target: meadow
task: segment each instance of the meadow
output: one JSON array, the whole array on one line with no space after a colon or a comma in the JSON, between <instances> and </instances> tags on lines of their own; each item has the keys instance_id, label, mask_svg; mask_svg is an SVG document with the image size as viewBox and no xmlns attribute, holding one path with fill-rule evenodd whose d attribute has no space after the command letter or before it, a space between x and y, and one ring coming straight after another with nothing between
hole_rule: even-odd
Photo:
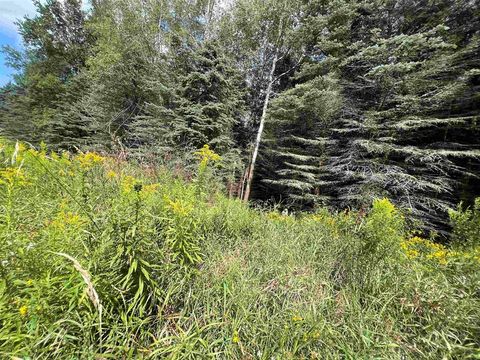
<instances>
[{"instance_id":1,"label":"meadow","mask_svg":"<svg viewBox=\"0 0 480 360\"><path fill-rule=\"evenodd\" d=\"M1 140L0 150L0 357L20 359L198 359L207 358L230 359L480 359L480 200L473 209L452 211L453 237L447 245L425 238L406 225L409 214L399 210L387 199L376 199L367 213L351 211L334 213L321 209L314 213L283 215L274 209L255 209L238 200L226 197L214 174L222 159L206 146L194 154L197 160L195 173L190 177L162 166L144 165L94 153L58 153Z\"/></svg>"}]
</instances>

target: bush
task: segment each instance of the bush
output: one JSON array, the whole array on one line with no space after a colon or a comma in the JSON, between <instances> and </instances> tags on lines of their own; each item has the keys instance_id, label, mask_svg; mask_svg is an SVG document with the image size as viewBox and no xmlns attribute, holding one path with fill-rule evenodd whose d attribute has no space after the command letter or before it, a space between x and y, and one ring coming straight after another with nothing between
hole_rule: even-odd
<instances>
[{"instance_id":1,"label":"bush","mask_svg":"<svg viewBox=\"0 0 480 360\"><path fill-rule=\"evenodd\" d=\"M476 198L473 207L474 208L463 210L461 204L459 205L457 210L450 211L450 218L453 228L453 238L457 245L469 248L478 247L480 246L480 198Z\"/></svg>"}]
</instances>

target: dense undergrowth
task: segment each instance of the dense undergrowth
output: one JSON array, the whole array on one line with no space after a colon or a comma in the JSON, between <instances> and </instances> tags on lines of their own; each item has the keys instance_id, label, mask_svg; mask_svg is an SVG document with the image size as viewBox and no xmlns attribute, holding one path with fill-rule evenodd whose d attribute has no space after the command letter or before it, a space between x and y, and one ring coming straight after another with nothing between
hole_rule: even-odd
<instances>
[{"instance_id":1,"label":"dense undergrowth","mask_svg":"<svg viewBox=\"0 0 480 360\"><path fill-rule=\"evenodd\" d=\"M455 240L447 247L406 232L403 215L386 199L376 200L368 214L349 212L334 214L324 211L295 217L250 209L241 202L223 197L214 184L212 165L220 159L206 147L198 152L199 168L194 180L188 182L164 169L130 164L124 161L88 153L76 155L48 153L18 144L0 143L0 357L89 359L156 358L308 359L439 358L480 358L480 265L479 236L480 206L473 210L452 212Z\"/></svg>"}]
</instances>

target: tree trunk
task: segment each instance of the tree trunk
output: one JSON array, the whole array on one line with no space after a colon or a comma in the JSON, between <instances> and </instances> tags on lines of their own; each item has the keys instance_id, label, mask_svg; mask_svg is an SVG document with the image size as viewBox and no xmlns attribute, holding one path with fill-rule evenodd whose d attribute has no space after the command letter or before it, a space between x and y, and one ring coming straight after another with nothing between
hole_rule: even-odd
<instances>
[{"instance_id":1,"label":"tree trunk","mask_svg":"<svg viewBox=\"0 0 480 360\"><path fill-rule=\"evenodd\" d=\"M250 166L250 162L243 172L241 180L240 179L239 184L238 186L239 188L238 197L241 201L242 200L244 196L245 184L248 172Z\"/></svg>"},{"instance_id":2,"label":"tree trunk","mask_svg":"<svg viewBox=\"0 0 480 360\"><path fill-rule=\"evenodd\" d=\"M266 90L265 101L264 101L262 113L258 130L251 159L247 174L246 185L245 191L243 195L243 201L248 202L251 190L251 186L254 173L254 170L264 127L269 101L271 95L273 83L273 79L276 67L277 60L278 56L278 49L276 47L273 60L268 79L268 85Z\"/></svg>"}]
</instances>

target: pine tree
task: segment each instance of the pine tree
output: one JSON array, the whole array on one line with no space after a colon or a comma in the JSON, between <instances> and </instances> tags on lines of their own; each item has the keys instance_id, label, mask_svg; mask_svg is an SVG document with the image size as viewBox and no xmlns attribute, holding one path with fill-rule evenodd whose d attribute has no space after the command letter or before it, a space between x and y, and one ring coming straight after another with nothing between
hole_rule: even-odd
<instances>
[{"instance_id":1,"label":"pine tree","mask_svg":"<svg viewBox=\"0 0 480 360\"><path fill-rule=\"evenodd\" d=\"M293 82L296 86L279 96L271 113L276 123L271 131L270 154L263 162L264 193L297 199L308 205L307 196L338 209L369 206L373 198L387 196L423 222L425 229L445 229L448 209L461 199L472 199L479 174L478 109L479 28L477 19L469 25L461 24L460 16L478 19L479 5L445 1L430 4L407 1L336 2L312 1L305 6L296 37L306 50L306 57ZM308 127L316 118L304 109L314 109L315 102L308 103L306 94L327 89L324 83L314 81L327 75L336 77L341 97L340 111L323 126ZM328 104L320 94L313 95L318 102Z\"/></svg>"},{"instance_id":2,"label":"pine tree","mask_svg":"<svg viewBox=\"0 0 480 360\"><path fill-rule=\"evenodd\" d=\"M352 32L343 41L345 51L333 53L331 61L327 52L325 62L329 69L339 73L345 99L343 114L331 129L332 146L328 149L329 160L326 166L325 189L331 193L332 203L337 209L349 206L367 206L373 197L388 196L402 207L410 210L415 217L423 222L426 229L437 229L445 223L447 210L457 202L464 182L478 176L478 127L475 116L478 111L474 95L478 88L478 27L456 27L454 34L448 29L449 13L462 13L458 7L471 14L478 14L478 5L446 2L432 6L406 1L398 3L386 1L379 7L370 4L359 6L351 18ZM331 32L326 29L318 45L331 43ZM428 17L429 22L421 23Z\"/></svg>"},{"instance_id":3,"label":"pine tree","mask_svg":"<svg viewBox=\"0 0 480 360\"><path fill-rule=\"evenodd\" d=\"M332 121L339 111L342 101L336 79L329 76L318 76L311 80L297 85L293 88L282 93L273 100L268 120L267 135L268 140L262 152L266 154L262 158L262 181L271 186L275 197L283 196L292 202L288 205L303 209L312 207L323 199L321 178L322 170L322 164L325 160L325 147L330 141L326 136L327 132ZM269 163L274 165L272 170L266 171Z\"/></svg>"},{"instance_id":4,"label":"pine tree","mask_svg":"<svg viewBox=\"0 0 480 360\"><path fill-rule=\"evenodd\" d=\"M234 146L232 132L235 124L238 123L243 114L243 94L240 87L242 83L238 73L216 44L212 43L205 43L196 49L181 55L179 67L181 74L178 79L180 83L177 112L183 123L182 136L184 144L188 147L199 148L205 144L213 146L218 153L225 153Z\"/></svg>"},{"instance_id":5,"label":"pine tree","mask_svg":"<svg viewBox=\"0 0 480 360\"><path fill-rule=\"evenodd\" d=\"M337 1L334 6L323 1L312 1L297 9L299 25L289 33L290 41L303 51L301 66L289 68L290 74L282 88L287 90L278 94L278 98L273 101L267 129L267 140L260 159L259 182L257 182L255 194L262 199L289 199L289 205L305 209L317 204L327 204L332 194L328 191L329 181L324 179L329 170L324 166L328 158L327 150L335 140L329 139L332 122L339 116L338 112L343 103L342 88L331 65L343 54L345 37L350 33L351 18L355 8L350 1ZM324 40L324 29L328 29L328 41Z\"/></svg>"},{"instance_id":6,"label":"pine tree","mask_svg":"<svg viewBox=\"0 0 480 360\"><path fill-rule=\"evenodd\" d=\"M10 64L17 70L22 72L16 77L16 91L6 93L6 106L3 111L4 115L0 126L4 135L12 138L35 142L49 138L49 131L57 115L61 112L60 107L69 88L70 82L84 66L91 40L90 34L86 27L87 15L81 10L81 1L75 0L60 1L56 0L50 0L45 3L35 2L38 15L31 18L26 17L18 23L19 31L22 37L26 48L24 54L11 48L5 48Z\"/></svg>"}]
</instances>

